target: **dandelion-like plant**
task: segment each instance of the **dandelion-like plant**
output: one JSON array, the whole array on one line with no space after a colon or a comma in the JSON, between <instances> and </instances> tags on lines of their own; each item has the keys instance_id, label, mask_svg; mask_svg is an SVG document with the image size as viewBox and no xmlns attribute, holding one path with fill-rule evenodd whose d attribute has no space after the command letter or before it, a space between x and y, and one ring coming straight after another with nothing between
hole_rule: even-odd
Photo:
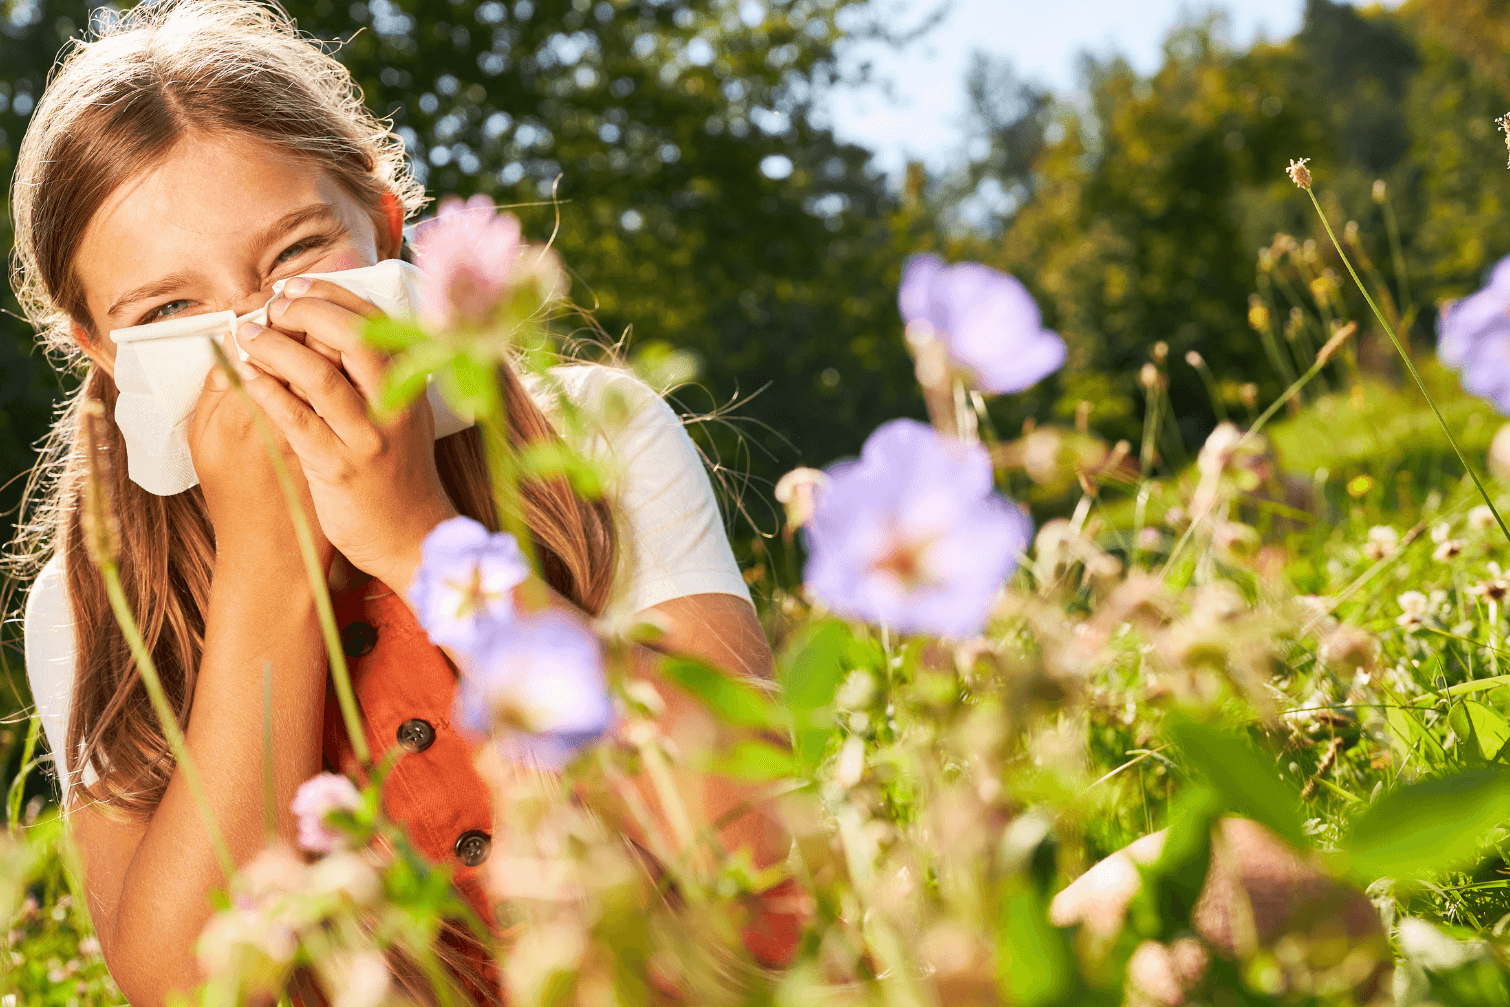
<instances>
[{"instance_id":1,"label":"dandelion-like plant","mask_svg":"<svg viewBox=\"0 0 1510 1007\"><path fill-rule=\"evenodd\" d=\"M1401 341L1361 279L1338 239L1312 188L1313 177L1307 167L1308 159L1291 160L1287 172L1292 181L1308 195L1334 247L1357 287L1361 292L1381 327L1388 336L1408 371L1430 406L1450 445L1467 472L1504 535L1510 542L1510 530L1474 468L1469 462ZM1510 129L1510 115L1500 120L1502 128ZM1506 141L1510 144L1510 131Z\"/></svg>"}]
</instances>

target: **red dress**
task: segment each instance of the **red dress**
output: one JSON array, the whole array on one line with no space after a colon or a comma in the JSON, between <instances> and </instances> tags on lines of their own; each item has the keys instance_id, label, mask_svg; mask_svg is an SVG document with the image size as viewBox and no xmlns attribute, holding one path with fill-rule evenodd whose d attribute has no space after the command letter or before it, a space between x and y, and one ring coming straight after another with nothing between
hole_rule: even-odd
<instances>
[{"instance_id":1,"label":"red dress","mask_svg":"<svg viewBox=\"0 0 1510 1007\"><path fill-rule=\"evenodd\" d=\"M496 933L497 919L480 875L490 850L493 825L489 791L475 767L476 745L459 733L450 720L458 673L440 648L432 644L403 599L378 580L370 580L333 598L336 618L369 748L375 759L398 743L407 750L388 776L384 791L384 811L390 819L405 826L415 846L433 863L452 865L456 887L476 912ZM776 968L791 962L802 927L794 883L785 882L762 894L763 913L744 930L745 945L762 964ZM325 713L324 754L328 769L357 777L358 768L332 686L328 690ZM484 959L476 963L497 989L496 964Z\"/></svg>"}]
</instances>

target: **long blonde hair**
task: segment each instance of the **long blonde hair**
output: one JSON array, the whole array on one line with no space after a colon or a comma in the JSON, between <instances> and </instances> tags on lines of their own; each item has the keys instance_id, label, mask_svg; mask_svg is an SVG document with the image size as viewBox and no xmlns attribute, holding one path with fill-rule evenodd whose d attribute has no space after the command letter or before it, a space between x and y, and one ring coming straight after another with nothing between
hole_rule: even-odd
<instances>
[{"instance_id":1,"label":"long blonde hair","mask_svg":"<svg viewBox=\"0 0 1510 1007\"><path fill-rule=\"evenodd\" d=\"M161 160L190 133L241 134L319 166L381 219L383 198L391 193L409 216L425 201L422 189L408 172L401 141L367 109L348 71L318 44L301 35L282 8L256 0L171 0L146 4L113 20L67 51L36 109L20 148L12 191L15 237L12 283L49 356L84 379L57 419L26 489L15 553L34 568L61 549L76 638L76 670L66 748L70 785L141 820L151 815L171 777L174 762L122 635L113 618L101 579L84 554L79 501L86 473L80 406L98 398L113 416L116 391L108 374L86 360L72 331L75 324L96 340L73 262L86 228L104 200L125 181ZM126 592L181 724L187 724L203 645L214 553L213 529L199 487L171 497L155 497L128 480L125 464L110 464L107 475L121 533L121 571ZM578 497L563 479L524 483L521 504L548 582L563 595L595 615L607 603L615 566L616 536L607 504ZM479 432L474 428L436 442L438 471L458 510L496 529L496 515ZM558 436L511 367L498 369L513 444L521 445ZM104 448L107 458L124 459L124 443L112 421ZM93 767L98 781L85 788L84 767Z\"/></svg>"}]
</instances>

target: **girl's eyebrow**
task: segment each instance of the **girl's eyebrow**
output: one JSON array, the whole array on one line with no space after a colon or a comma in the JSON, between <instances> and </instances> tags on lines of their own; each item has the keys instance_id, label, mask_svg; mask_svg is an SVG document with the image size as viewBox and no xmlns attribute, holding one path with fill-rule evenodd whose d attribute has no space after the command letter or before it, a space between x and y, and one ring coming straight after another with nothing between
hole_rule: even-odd
<instances>
[{"instance_id":1,"label":"girl's eyebrow","mask_svg":"<svg viewBox=\"0 0 1510 1007\"><path fill-rule=\"evenodd\" d=\"M141 301L163 295L189 283L191 278L187 274L180 273L159 279L130 291L118 298L107 310L107 317L116 317L124 308Z\"/></svg>"},{"instance_id":2,"label":"girl's eyebrow","mask_svg":"<svg viewBox=\"0 0 1510 1007\"><path fill-rule=\"evenodd\" d=\"M285 234L310 221L324 219L332 223L340 223L339 217L329 204L321 202L309 205L286 214L266 227L253 238L252 247L259 256L266 248ZM159 279L130 291L118 298L107 310L107 317L115 317L126 307L138 302L163 295L191 281L187 274L179 273Z\"/></svg>"}]
</instances>

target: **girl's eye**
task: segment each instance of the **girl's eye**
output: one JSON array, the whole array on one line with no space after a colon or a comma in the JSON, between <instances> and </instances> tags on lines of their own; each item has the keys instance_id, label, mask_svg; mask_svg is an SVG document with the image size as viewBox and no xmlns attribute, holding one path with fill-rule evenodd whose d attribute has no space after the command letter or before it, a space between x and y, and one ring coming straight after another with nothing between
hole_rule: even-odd
<instances>
[{"instance_id":1,"label":"girl's eye","mask_svg":"<svg viewBox=\"0 0 1510 1007\"><path fill-rule=\"evenodd\" d=\"M275 260L276 264L286 263L308 252L327 244L329 240L328 236L317 236L302 240L286 248Z\"/></svg>"},{"instance_id":2,"label":"girl's eye","mask_svg":"<svg viewBox=\"0 0 1510 1007\"><path fill-rule=\"evenodd\" d=\"M139 320L138 324L147 324L165 319L184 310L191 302L187 300L179 299L159 306L151 310Z\"/></svg>"}]
</instances>

